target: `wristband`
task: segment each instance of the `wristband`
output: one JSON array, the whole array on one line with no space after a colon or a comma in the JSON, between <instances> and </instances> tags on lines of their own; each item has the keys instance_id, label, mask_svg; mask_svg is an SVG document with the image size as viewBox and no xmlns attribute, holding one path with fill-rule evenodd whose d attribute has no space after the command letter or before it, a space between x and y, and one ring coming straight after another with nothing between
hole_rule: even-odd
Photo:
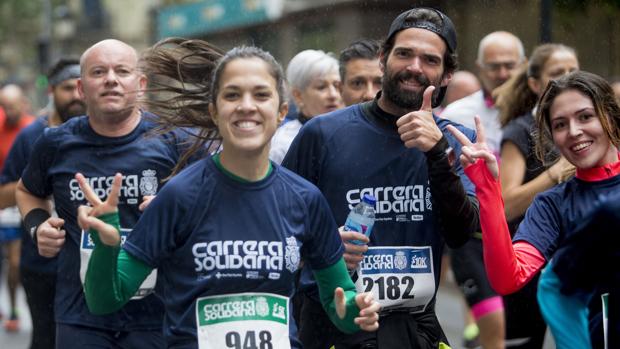
<instances>
[{"instance_id":1,"label":"wristband","mask_svg":"<svg viewBox=\"0 0 620 349\"><path fill-rule=\"evenodd\" d=\"M51 217L49 212L41 208L35 208L27 213L23 220L23 226L25 231L30 235L32 239L36 242L36 232L39 226L49 218Z\"/></svg>"}]
</instances>

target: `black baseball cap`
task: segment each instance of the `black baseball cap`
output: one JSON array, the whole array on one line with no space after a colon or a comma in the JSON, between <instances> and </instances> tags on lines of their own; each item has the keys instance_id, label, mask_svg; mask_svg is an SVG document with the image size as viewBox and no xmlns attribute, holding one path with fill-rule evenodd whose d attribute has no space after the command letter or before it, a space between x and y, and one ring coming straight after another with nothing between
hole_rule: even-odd
<instances>
[{"instance_id":1,"label":"black baseball cap","mask_svg":"<svg viewBox=\"0 0 620 349\"><path fill-rule=\"evenodd\" d=\"M414 28L426 29L440 36L445 42L450 53L455 53L457 46L456 32L452 22L447 16L437 9L426 7L418 7L406 11L400 14L392 23L390 27L386 42L392 39L395 34L405 29ZM421 19L413 15L421 10L432 11L436 13L440 19L440 23L436 24L425 19Z\"/></svg>"}]
</instances>

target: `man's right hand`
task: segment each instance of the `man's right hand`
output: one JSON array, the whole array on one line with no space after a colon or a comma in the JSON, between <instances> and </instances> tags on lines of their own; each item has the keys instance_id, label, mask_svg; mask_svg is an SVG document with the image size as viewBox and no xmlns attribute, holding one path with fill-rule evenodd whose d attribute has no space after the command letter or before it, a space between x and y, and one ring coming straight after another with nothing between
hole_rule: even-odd
<instances>
[{"instance_id":1,"label":"man's right hand","mask_svg":"<svg viewBox=\"0 0 620 349\"><path fill-rule=\"evenodd\" d=\"M64 225L64 220L56 217L49 217L46 221L39 225L36 232L37 236L37 245L40 256L51 258L57 256L60 250L63 246L65 242L65 237L66 233L64 229L62 229Z\"/></svg>"},{"instance_id":2,"label":"man's right hand","mask_svg":"<svg viewBox=\"0 0 620 349\"><path fill-rule=\"evenodd\" d=\"M356 269L359 264L363 259L363 253L367 252L368 248L367 244L370 240L365 235L358 232L352 231L345 231L343 226L339 227L339 232L345 248L345 252L343 256L348 269L352 270ZM352 242L356 240L361 242L364 244L356 244Z\"/></svg>"}]
</instances>

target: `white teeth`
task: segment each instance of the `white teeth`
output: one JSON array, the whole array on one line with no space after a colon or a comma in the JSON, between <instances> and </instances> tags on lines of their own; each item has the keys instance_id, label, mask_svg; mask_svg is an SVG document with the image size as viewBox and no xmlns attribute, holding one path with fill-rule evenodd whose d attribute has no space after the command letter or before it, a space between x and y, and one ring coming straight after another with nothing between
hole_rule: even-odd
<instances>
[{"instance_id":1,"label":"white teeth","mask_svg":"<svg viewBox=\"0 0 620 349\"><path fill-rule=\"evenodd\" d=\"M586 148L587 147L592 143L590 142L584 142L586 143L581 143L577 145L572 147L572 150L575 151L579 151Z\"/></svg>"},{"instance_id":2,"label":"white teeth","mask_svg":"<svg viewBox=\"0 0 620 349\"><path fill-rule=\"evenodd\" d=\"M244 129L246 129L254 127L258 124L257 123L253 121L240 121L236 123L237 127Z\"/></svg>"}]
</instances>

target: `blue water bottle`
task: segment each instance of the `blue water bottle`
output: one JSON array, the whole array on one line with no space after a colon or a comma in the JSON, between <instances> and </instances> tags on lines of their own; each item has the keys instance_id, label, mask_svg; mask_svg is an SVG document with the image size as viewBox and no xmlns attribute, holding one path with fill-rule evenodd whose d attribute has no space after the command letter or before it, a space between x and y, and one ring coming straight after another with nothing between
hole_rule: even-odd
<instances>
[{"instance_id":1,"label":"blue water bottle","mask_svg":"<svg viewBox=\"0 0 620 349\"><path fill-rule=\"evenodd\" d=\"M350 212L345 223L344 228L345 231L355 231L363 234L370 238L375 219L375 208L376 201L375 197L369 194L364 194L362 201L355 206ZM352 241L352 243L360 245L364 243L358 240Z\"/></svg>"}]
</instances>

